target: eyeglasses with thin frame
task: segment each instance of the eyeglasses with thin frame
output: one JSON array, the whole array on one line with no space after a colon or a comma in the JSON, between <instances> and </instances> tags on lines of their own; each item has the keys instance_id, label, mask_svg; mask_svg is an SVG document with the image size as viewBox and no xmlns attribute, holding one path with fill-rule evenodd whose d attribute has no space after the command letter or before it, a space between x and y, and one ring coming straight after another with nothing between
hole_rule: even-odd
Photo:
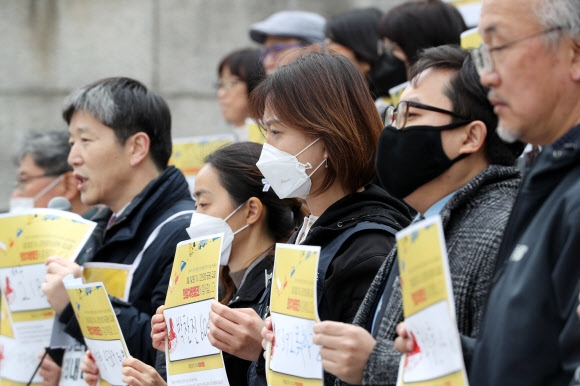
<instances>
[{"instance_id":1,"label":"eyeglasses with thin frame","mask_svg":"<svg viewBox=\"0 0 580 386\"><path fill-rule=\"evenodd\" d=\"M265 58L271 55L276 56L281 52L288 49L295 48L300 48L308 46L310 44L303 42L297 42L293 43L285 43L275 44L268 47L264 47L264 48L260 50L260 60L264 62Z\"/></svg>"},{"instance_id":2,"label":"eyeglasses with thin frame","mask_svg":"<svg viewBox=\"0 0 580 386\"><path fill-rule=\"evenodd\" d=\"M33 176L21 177L17 177L15 184L15 188L21 191L25 191L25 186L31 181L37 179L48 177L56 177L61 175L63 173L45 173L45 174Z\"/></svg>"},{"instance_id":3,"label":"eyeglasses with thin frame","mask_svg":"<svg viewBox=\"0 0 580 386\"><path fill-rule=\"evenodd\" d=\"M409 109L410 107L446 114L466 121L470 121L470 119L462 116L451 111L428 105L412 101L401 101L396 107L392 106L388 106L386 112L386 122L387 126L393 126L399 130L405 128L409 114Z\"/></svg>"},{"instance_id":4,"label":"eyeglasses with thin frame","mask_svg":"<svg viewBox=\"0 0 580 386\"><path fill-rule=\"evenodd\" d=\"M244 82L240 79L236 79L224 80L223 79L216 82L215 82L214 86L216 90L223 89L226 91L229 91L233 89L237 84L242 83Z\"/></svg>"},{"instance_id":5,"label":"eyeglasses with thin frame","mask_svg":"<svg viewBox=\"0 0 580 386\"><path fill-rule=\"evenodd\" d=\"M528 35L497 46L491 47L486 44L481 44L478 48L473 50L471 53L475 66L479 75L481 75L484 69L488 72L493 72L495 68L495 62L492 53L496 51L500 51L512 46L522 41L546 34L564 29L564 26L555 26L550 28Z\"/></svg>"}]
</instances>

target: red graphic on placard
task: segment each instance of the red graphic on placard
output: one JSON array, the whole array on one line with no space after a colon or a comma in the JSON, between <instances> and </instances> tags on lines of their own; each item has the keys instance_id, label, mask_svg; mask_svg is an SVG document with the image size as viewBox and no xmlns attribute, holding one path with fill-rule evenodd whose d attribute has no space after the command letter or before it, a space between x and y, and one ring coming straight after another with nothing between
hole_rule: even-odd
<instances>
[{"instance_id":1,"label":"red graphic on placard","mask_svg":"<svg viewBox=\"0 0 580 386\"><path fill-rule=\"evenodd\" d=\"M169 351L172 352L176 349L177 343L177 336L174 330L174 327L172 318L169 319L170 325L170 327L168 335L168 341Z\"/></svg>"}]
</instances>

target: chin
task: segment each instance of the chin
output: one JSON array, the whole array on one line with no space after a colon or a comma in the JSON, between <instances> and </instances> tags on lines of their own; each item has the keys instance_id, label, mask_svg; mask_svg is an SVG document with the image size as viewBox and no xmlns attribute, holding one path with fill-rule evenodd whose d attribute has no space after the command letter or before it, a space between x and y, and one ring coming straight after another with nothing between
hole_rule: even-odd
<instances>
[{"instance_id":1,"label":"chin","mask_svg":"<svg viewBox=\"0 0 580 386\"><path fill-rule=\"evenodd\" d=\"M500 125L499 124L496 130L499 137L501 139L505 142L509 143L513 143L517 141L521 138L522 134L522 133L514 129L508 129L504 126Z\"/></svg>"}]
</instances>

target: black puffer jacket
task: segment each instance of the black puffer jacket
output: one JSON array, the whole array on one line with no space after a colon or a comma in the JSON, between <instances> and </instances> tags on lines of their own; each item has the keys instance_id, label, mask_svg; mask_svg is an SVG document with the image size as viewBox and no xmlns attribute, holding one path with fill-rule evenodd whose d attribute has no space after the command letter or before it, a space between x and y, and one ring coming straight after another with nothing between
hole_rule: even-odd
<instances>
[{"instance_id":1,"label":"black puffer jacket","mask_svg":"<svg viewBox=\"0 0 580 386\"><path fill-rule=\"evenodd\" d=\"M176 213L194 209L194 203L189 192L187 183L181 172L173 167L169 167L157 178L149 183L134 199L110 227L106 228L107 219L113 214L107 209L98 213L98 218L92 218L100 224L93 233L92 239L87 243L83 252L83 261L105 262L130 265L134 262L153 230L165 220ZM190 225L191 214L178 217L163 226L155 240L143 254L141 262L135 272L130 290L128 303L115 298L110 298L131 356L151 365L155 363L156 350L152 346L150 334L151 328L151 317L159 306L164 304L176 247L179 242L190 238L185 230ZM65 332L83 342L81 331L70 303L60 316L59 321L66 325Z\"/></svg>"},{"instance_id":2,"label":"black puffer jacket","mask_svg":"<svg viewBox=\"0 0 580 386\"><path fill-rule=\"evenodd\" d=\"M335 255L327 270L325 278L325 296L329 306L329 320L351 323L377 272L396 243L394 235L380 230L365 230L356 233L345 242ZM330 206L313 225L302 245L319 245L322 249L346 230L364 221L384 224L399 231L410 224L410 216L406 206L377 186L372 184L366 186L364 190L344 197ZM250 368L249 377L249 384L265 384L265 364L262 355L259 362ZM325 384L333 384L336 378L325 372ZM295 232L288 243L294 243L299 232ZM263 300L269 303L269 299Z\"/></svg>"},{"instance_id":3,"label":"black puffer jacket","mask_svg":"<svg viewBox=\"0 0 580 386\"><path fill-rule=\"evenodd\" d=\"M395 244L395 237L381 230L366 230L357 233L347 240L336 254L326 273L325 282L325 295L330 306L330 315L328 319L348 323L352 321L377 272ZM399 231L410 224L410 216L406 206L400 201L392 197L380 188L374 185L367 185L364 191L347 196L336 202L325 211L314 224L305 239L301 244L306 245L319 245L322 249L344 231L364 221L387 225ZM297 231L288 242L294 243L298 233Z\"/></svg>"}]
</instances>

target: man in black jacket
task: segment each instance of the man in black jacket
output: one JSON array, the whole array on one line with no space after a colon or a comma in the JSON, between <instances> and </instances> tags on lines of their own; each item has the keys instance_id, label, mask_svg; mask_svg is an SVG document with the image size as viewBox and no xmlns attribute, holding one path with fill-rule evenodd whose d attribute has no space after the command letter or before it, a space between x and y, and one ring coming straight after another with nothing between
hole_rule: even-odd
<instances>
[{"instance_id":1,"label":"man in black jacket","mask_svg":"<svg viewBox=\"0 0 580 386\"><path fill-rule=\"evenodd\" d=\"M131 356L151 365L154 365L155 355L150 336L150 318L164 301L177 242L189 239L185 229L189 224L194 204L184 177L179 170L167 166L172 149L170 112L164 100L137 81L126 78L110 78L98 81L72 93L65 101L63 116L69 127L71 150L68 159L74 170L82 201L89 205L103 204L109 208L99 212L93 220L99 225L82 253L85 261L92 263L114 263L130 271L129 280L123 283L127 296L121 301L122 294L110 297ZM47 274L42 289L68 334L82 342L82 335L61 279L71 272L78 278L81 274L81 267L65 259L50 257L47 262Z\"/></svg>"},{"instance_id":2,"label":"man in black jacket","mask_svg":"<svg viewBox=\"0 0 580 386\"><path fill-rule=\"evenodd\" d=\"M461 337L465 358L471 365L468 373L470 386L568 386L580 361L580 323L576 314L577 298L580 289L578 252L580 248L580 8L577 0L483 0L479 29L485 44L473 53L484 85L490 88L489 98L499 119L498 133L507 141L522 140L542 147L542 151L525 177L517 197L498 254L496 269L480 333L475 341ZM403 351L412 350L413 342L408 339L404 326L398 326L397 348Z\"/></svg>"}]
</instances>

